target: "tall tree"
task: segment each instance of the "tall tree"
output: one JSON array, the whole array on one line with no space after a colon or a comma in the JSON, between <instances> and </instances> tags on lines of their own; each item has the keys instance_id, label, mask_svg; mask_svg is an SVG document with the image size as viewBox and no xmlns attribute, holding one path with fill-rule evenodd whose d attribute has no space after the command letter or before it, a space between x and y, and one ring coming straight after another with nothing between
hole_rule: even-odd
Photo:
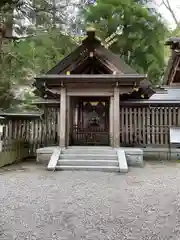
<instances>
[{"instance_id":1,"label":"tall tree","mask_svg":"<svg viewBox=\"0 0 180 240\"><path fill-rule=\"evenodd\" d=\"M0 8L4 7L7 3L9 5L16 4L20 1L18 0L1 0L0 3Z\"/></svg>"},{"instance_id":2,"label":"tall tree","mask_svg":"<svg viewBox=\"0 0 180 240\"><path fill-rule=\"evenodd\" d=\"M27 91L31 92L33 79L35 75L41 72L45 72L58 62L60 59L66 55L74 48L75 44L70 37L62 33L62 20L61 16L66 13L61 14L63 7L61 5L61 12L58 12L58 3L54 0L49 1L47 0L34 0L24 2L20 9L18 5L11 5L7 8L0 9L0 11L4 24L2 29L3 33L7 33L7 27L10 22L11 24L11 33L14 31L19 34L21 40L14 41L3 41L1 46L0 63L0 67L2 70L0 74L0 96L1 94L0 101L1 99L0 108L4 108L11 105L11 103L14 98L13 93L17 93L16 89L20 89L22 85L26 85L24 89L30 89ZM22 26L24 22L30 22L26 29ZM21 34L28 34L28 36L24 38ZM3 34L2 38L7 37L7 34ZM3 103L6 98L6 106ZM14 6L14 12L12 10ZM34 25L34 28L30 27Z\"/></svg>"},{"instance_id":3,"label":"tall tree","mask_svg":"<svg viewBox=\"0 0 180 240\"><path fill-rule=\"evenodd\" d=\"M155 84L159 83L163 73L164 67L164 44L166 29L159 16L156 12L152 13L146 6L134 0L97 0L97 3L94 5L89 7L84 13L87 24L93 24L98 31L101 38L104 39L116 32L117 41L112 45L110 46L111 50L120 56L120 57L124 58L126 62L136 69L139 73L147 73L150 81Z\"/></svg>"},{"instance_id":4,"label":"tall tree","mask_svg":"<svg viewBox=\"0 0 180 240\"><path fill-rule=\"evenodd\" d=\"M0 62L0 67L2 70L0 74L0 96L0 108L4 106L1 105L1 99L10 99L5 103L9 103L5 106L10 106L11 103L13 103L13 93L19 97L23 100L30 99L29 96L32 96L33 89L32 84L34 81L34 77L38 74L47 72L50 69L61 59L70 53L76 46L75 42L70 37L59 32L59 29L49 29L47 32L41 31L36 32L35 36L19 40L18 42L12 42L7 45L3 47L3 55ZM27 91L23 90L21 94L19 94L21 88Z\"/></svg>"},{"instance_id":5,"label":"tall tree","mask_svg":"<svg viewBox=\"0 0 180 240\"><path fill-rule=\"evenodd\" d=\"M161 5L163 5L168 11L171 15L173 20L174 20L174 22L176 26L176 28L179 27L180 29L180 22L171 4L171 1L167 0L162 0Z\"/></svg>"}]
</instances>

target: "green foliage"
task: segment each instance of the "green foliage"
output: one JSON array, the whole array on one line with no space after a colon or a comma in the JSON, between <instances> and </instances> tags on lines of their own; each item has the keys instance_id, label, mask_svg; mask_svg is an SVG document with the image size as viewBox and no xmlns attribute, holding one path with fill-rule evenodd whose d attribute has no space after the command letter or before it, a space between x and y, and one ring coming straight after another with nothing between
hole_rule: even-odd
<instances>
[{"instance_id":1,"label":"green foliage","mask_svg":"<svg viewBox=\"0 0 180 240\"><path fill-rule=\"evenodd\" d=\"M41 32L37 32L35 37L28 38L19 42L15 44L12 51L16 57L16 60L13 65L14 69L20 69L17 71L19 81L22 82L27 80L31 80L35 74L44 73L50 69L61 59L68 54L75 48L75 44L70 37L62 34L56 29L50 29L47 33Z\"/></svg>"},{"instance_id":2,"label":"green foliage","mask_svg":"<svg viewBox=\"0 0 180 240\"><path fill-rule=\"evenodd\" d=\"M2 69L0 75L0 108L6 108L17 109L16 93L14 89L20 88L25 85L29 87L29 92L20 97L23 103L18 105L18 109L31 109L31 103L34 98L32 91L32 83L36 74L45 73L55 65L59 61L71 52L82 41L82 36L77 36L76 23L71 16L68 15L68 8L66 4L52 0L32 0L28 1L20 0L0 0L0 14L1 20L5 21L7 27L9 26L9 32L12 33L12 27L13 23L16 33L28 35L28 37L15 42L11 42L4 44L0 47L1 52L0 57L0 68ZM162 22L160 17L154 9L147 9L146 4L150 0L97 0L97 4L89 6L83 4L78 8L83 10L87 25L93 24L97 30L99 37L104 40L118 30L117 40L110 48L140 73L148 73L148 78L155 84L159 82L164 70L164 59L170 53L164 46L164 42L168 37L166 28ZM84 28L84 17L78 16L79 26L79 33L81 27ZM67 32L75 33L74 39L71 34L67 35L62 34L62 29ZM28 27L23 25L25 19L31 23ZM74 1L70 0L68 5L75 6ZM180 34L177 28L177 32L171 33L173 35Z\"/></svg>"},{"instance_id":3,"label":"green foliage","mask_svg":"<svg viewBox=\"0 0 180 240\"><path fill-rule=\"evenodd\" d=\"M4 80L0 79L0 110L3 109L8 109L10 105L14 99L13 93L11 93L11 85L6 81L2 81Z\"/></svg>"},{"instance_id":4,"label":"green foliage","mask_svg":"<svg viewBox=\"0 0 180 240\"><path fill-rule=\"evenodd\" d=\"M98 29L99 35L102 39L105 39L112 34L118 30L117 40L111 47L112 51L121 56L129 64L133 67L140 73L147 73L149 79L152 83L157 84L160 80L162 76L164 68L164 47L165 35L167 30L161 20L159 15L155 11L152 13L146 6L136 2L135 0L98 0L96 5L91 6L85 11L84 15L86 19L87 25L93 24L96 29Z\"/></svg>"},{"instance_id":5,"label":"green foliage","mask_svg":"<svg viewBox=\"0 0 180 240\"><path fill-rule=\"evenodd\" d=\"M4 22L5 30L5 36L11 37L14 32L20 36L25 35L25 38L14 42L2 40L3 45L0 45L0 66L2 70L0 76L0 86L1 84L0 93L0 108L7 108L14 109L20 106L16 106L18 101L14 101L17 97L24 101L23 102L20 107L29 108L30 104L29 97L25 94L17 94L18 85L22 91L24 85L29 86L30 96L32 96L33 89L32 87L32 83L36 74L44 73L50 69L60 60L73 50L76 45L76 42L72 40L70 36L62 34L62 25L63 23L62 18L67 12L66 5L52 0L32 0L28 1L24 0L2 0L0 6L0 19L3 24ZM24 22L30 22L29 26L23 26Z\"/></svg>"},{"instance_id":6,"label":"green foliage","mask_svg":"<svg viewBox=\"0 0 180 240\"><path fill-rule=\"evenodd\" d=\"M166 40L168 40L168 38L173 37L180 37L180 25L178 25L175 29L171 30L170 29L166 37ZM165 60L167 65L169 58L171 55L171 50L169 46L165 46Z\"/></svg>"},{"instance_id":7,"label":"green foliage","mask_svg":"<svg viewBox=\"0 0 180 240\"><path fill-rule=\"evenodd\" d=\"M0 75L0 109L7 109L13 100L14 98L13 94L11 90L12 84L10 75L12 74L10 66L11 62L11 55L9 51L9 48L5 47L7 48L2 48L1 52L0 53L0 66L1 70Z\"/></svg>"},{"instance_id":8,"label":"green foliage","mask_svg":"<svg viewBox=\"0 0 180 240\"><path fill-rule=\"evenodd\" d=\"M0 88L0 93L1 97L3 97L0 107L4 107L4 100L8 97L12 96L10 99L13 100L13 96L9 94L10 90L18 86L24 85L29 86L32 90L32 84L34 80L35 75L38 74L47 72L50 69L60 60L70 53L76 46L75 42L68 36L62 34L56 29L50 29L49 32L37 32L35 37L32 37L21 40L18 42L8 44L3 47L3 53L1 59L0 66L2 70L1 72L0 85L3 86L2 91ZM6 101L8 107L12 101ZM27 96L24 96L26 100ZM29 100L25 104L29 103Z\"/></svg>"}]
</instances>

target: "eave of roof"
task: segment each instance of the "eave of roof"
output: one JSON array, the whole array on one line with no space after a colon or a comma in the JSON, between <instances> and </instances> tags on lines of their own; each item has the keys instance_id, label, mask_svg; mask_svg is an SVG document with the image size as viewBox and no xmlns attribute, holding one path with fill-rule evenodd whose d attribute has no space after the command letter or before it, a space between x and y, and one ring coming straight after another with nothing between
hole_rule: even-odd
<instances>
[{"instance_id":1,"label":"eave of roof","mask_svg":"<svg viewBox=\"0 0 180 240\"><path fill-rule=\"evenodd\" d=\"M155 100L147 99L149 100L144 100L140 99L142 100L130 100L122 101L120 102L120 106L135 107L139 106L142 107L148 107L146 106L153 107L163 107L172 106L179 107L180 105L180 100ZM32 104L36 105L47 104L47 105L52 104L59 106L60 102L60 99L59 101L55 100L47 100L40 102L36 102L36 101Z\"/></svg>"},{"instance_id":2,"label":"eave of roof","mask_svg":"<svg viewBox=\"0 0 180 240\"><path fill-rule=\"evenodd\" d=\"M52 105L56 104L54 105L58 104L59 105L60 104L60 100L46 99L42 99L40 100L36 100L32 102L32 105L39 105L47 104L50 105L48 104Z\"/></svg>"},{"instance_id":3,"label":"eave of roof","mask_svg":"<svg viewBox=\"0 0 180 240\"><path fill-rule=\"evenodd\" d=\"M37 112L21 113L13 113L1 112L0 114L1 118L2 116L6 119L7 118L40 118L43 114L44 113Z\"/></svg>"},{"instance_id":4,"label":"eave of roof","mask_svg":"<svg viewBox=\"0 0 180 240\"><path fill-rule=\"evenodd\" d=\"M46 81L46 84L51 85L60 85L62 82L63 81L75 83L81 83L85 81L89 82L90 83L95 83L102 82L106 83L115 82L123 83L125 86L126 84L128 85L133 82L139 81L145 79L147 76L143 74L99 74L95 75L87 74L76 74L72 75L56 74L46 74L48 75L37 76L35 80ZM56 81L59 80L61 81Z\"/></svg>"}]
</instances>

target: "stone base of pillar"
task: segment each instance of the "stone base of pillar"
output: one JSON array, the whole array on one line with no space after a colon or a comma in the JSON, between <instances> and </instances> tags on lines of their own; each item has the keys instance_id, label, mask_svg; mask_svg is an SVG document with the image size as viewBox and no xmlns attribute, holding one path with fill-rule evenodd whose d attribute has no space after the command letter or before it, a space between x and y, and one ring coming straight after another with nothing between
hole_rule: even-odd
<instances>
[{"instance_id":1,"label":"stone base of pillar","mask_svg":"<svg viewBox=\"0 0 180 240\"><path fill-rule=\"evenodd\" d=\"M64 139L65 138L60 138L60 145L59 143L60 148L65 148L66 146Z\"/></svg>"},{"instance_id":2,"label":"stone base of pillar","mask_svg":"<svg viewBox=\"0 0 180 240\"><path fill-rule=\"evenodd\" d=\"M120 137L118 132L114 137L114 148L119 148L120 146Z\"/></svg>"}]
</instances>

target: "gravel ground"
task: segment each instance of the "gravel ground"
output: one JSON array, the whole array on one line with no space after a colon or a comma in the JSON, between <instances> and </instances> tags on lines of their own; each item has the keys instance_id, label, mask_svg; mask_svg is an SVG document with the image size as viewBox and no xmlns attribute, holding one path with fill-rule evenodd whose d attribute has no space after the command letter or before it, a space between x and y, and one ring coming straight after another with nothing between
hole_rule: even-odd
<instances>
[{"instance_id":1,"label":"gravel ground","mask_svg":"<svg viewBox=\"0 0 180 240\"><path fill-rule=\"evenodd\" d=\"M146 164L145 168L131 168L128 174L122 175L115 173L91 172L47 172L40 166L30 163L24 163L6 168L0 170L0 240L58 240L81 240L85 239L92 240L122 240L126 239L133 240L137 240L180 239L180 164L165 164L150 163Z\"/></svg>"}]
</instances>

